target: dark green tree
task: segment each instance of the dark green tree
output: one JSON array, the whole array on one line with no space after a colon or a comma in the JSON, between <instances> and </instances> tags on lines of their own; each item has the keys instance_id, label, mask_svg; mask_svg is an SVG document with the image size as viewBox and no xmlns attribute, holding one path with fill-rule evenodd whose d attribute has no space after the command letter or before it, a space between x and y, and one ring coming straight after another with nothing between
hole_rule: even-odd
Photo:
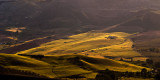
<instances>
[{"instance_id":1,"label":"dark green tree","mask_svg":"<svg viewBox=\"0 0 160 80\"><path fill-rule=\"evenodd\" d=\"M145 68L144 67L141 71L141 76L145 78L147 77L147 69Z\"/></svg>"}]
</instances>

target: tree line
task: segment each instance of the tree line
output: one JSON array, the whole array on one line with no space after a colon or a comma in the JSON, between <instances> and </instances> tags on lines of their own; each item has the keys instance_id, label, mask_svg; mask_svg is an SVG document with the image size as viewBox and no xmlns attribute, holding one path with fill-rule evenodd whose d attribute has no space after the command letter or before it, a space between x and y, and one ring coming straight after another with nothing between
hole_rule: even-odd
<instances>
[{"instance_id":1,"label":"tree line","mask_svg":"<svg viewBox=\"0 0 160 80\"><path fill-rule=\"evenodd\" d=\"M102 71L99 71L97 75L96 76L95 80L118 80L123 77L128 77L143 78L154 78L156 80L160 80L160 71L156 72L156 73L153 71L146 71L148 70L144 68L139 72L130 72L126 71L128 72L124 72L112 71L107 69Z\"/></svg>"}]
</instances>

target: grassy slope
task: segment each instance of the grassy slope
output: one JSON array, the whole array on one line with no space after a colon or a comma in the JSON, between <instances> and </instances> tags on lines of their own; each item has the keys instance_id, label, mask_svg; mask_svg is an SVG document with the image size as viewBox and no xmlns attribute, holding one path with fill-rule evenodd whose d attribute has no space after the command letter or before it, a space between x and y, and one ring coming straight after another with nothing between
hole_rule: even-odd
<instances>
[{"instance_id":1,"label":"grassy slope","mask_svg":"<svg viewBox=\"0 0 160 80\"><path fill-rule=\"evenodd\" d=\"M34 72L39 74L45 76L52 78L58 77L62 77L74 75L80 75L85 76L89 78L93 78L95 77L97 73L95 72L98 70L104 70L107 68L111 70L120 71L129 71L136 72L134 71L139 71L144 67L142 67L127 63L118 61L116 61L109 59L96 58L77 55L72 55L54 56L46 56L40 60L34 59L33 58L16 55L10 54L0 54L0 62L1 60L0 66L5 68L9 68L19 70L24 70ZM79 57L79 59L76 58Z\"/></svg>"},{"instance_id":2,"label":"grassy slope","mask_svg":"<svg viewBox=\"0 0 160 80\"><path fill-rule=\"evenodd\" d=\"M158 30L154 31L151 31L139 33L135 35L132 36L132 38L134 42L135 47L139 49L144 48L153 48L151 47L159 48L160 47L159 43L160 45L160 31Z\"/></svg>"},{"instance_id":3,"label":"grassy slope","mask_svg":"<svg viewBox=\"0 0 160 80\"><path fill-rule=\"evenodd\" d=\"M160 49L160 44L159 46L160 42L160 31L158 30L154 31L151 31L140 33L136 35L132 36L133 42L134 40L135 49L139 50L144 49L155 48ZM159 62L160 58L159 60L160 53L148 51L140 51L139 53L144 56L148 56L146 57L150 58L155 62Z\"/></svg>"},{"instance_id":4,"label":"grassy slope","mask_svg":"<svg viewBox=\"0 0 160 80\"><path fill-rule=\"evenodd\" d=\"M157 48L159 48L160 47L159 43L160 45L160 38L155 38L157 39L149 39L147 40L146 38L146 41L143 41L135 42L136 48L154 48L152 47ZM142 38L143 38L143 37L142 36Z\"/></svg>"},{"instance_id":5,"label":"grassy slope","mask_svg":"<svg viewBox=\"0 0 160 80\"><path fill-rule=\"evenodd\" d=\"M16 53L19 54L29 54L33 55L42 54L46 57L40 60L32 59L28 57L19 56L15 54L16 55L2 54L0 55L2 59L3 60L7 61L9 65L5 65L1 64L1 66L7 67L10 68L26 70L30 71L49 77L53 78L58 77L64 77L74 75L80 75L84 76L88 78L94 78L98 72L95 71L100 70L104 70L108 68L108 69L116 71L129 71L134 72L139 71L144 67L142 67L127 63L104 58L101 56L123 56L127 57L136 56L140 56L140 54L136 52L131 48L132 44L133 44L131 40L127 38L129 36L133 34L124 33L122 32L106 33L92 32L88 32L86 33L70 36L66 39L62 39L56 40L43 44L38 47L23 51ZM16 60L15 62L21 62L25 65L21 65L9 64L12 63L9 58L3 58L6 57L13 57L13 61ZM107 39L108 36L115 36L118 38L114 39ZM83 56L81 55L87 55L91 57ZM75 54L76 52L76 55L72 55Z\"/></svg>"},{"instance_id":6,"label":"grassy slope","mask_svg":"<svg viewBox=\"0 0 160 80\"><path fill-rule=\"evenodd\" d=\"M69 35L68 39L63 39L57 40L47 43L41 45L41 46L27 50L16 53L19 54L37 54L52 55L69 54L81 54L93 56L98 56L96 55L103 56L123 56L127 57L136 56L140 56L140 54L136 52L131 48L132 44L133 44L131 40L126 38L127 37L131 35L131 34L121 32L107 33L89 32L86 33L70 36ZM108 36L115 36L119 38L113 39L107 39Z\"/></svg>"},{"instance_id":7,"label":"grassy slope","mask_svg":"<svg viewBox=\"0 0 160 80\"><path fill-rule=\"evenodd\" d=\"M44 76L52 77L56 75L53 74L46 74L50 72L50 68L51 68L50 64L49 64L45 62L34 59L27 57L20 56L11 54L2 54L1 52L0 57L0 66L4 67L5 68L9 68L18 70L22 70L34 72L40 74Z\"/></svg>"}]
</instances>

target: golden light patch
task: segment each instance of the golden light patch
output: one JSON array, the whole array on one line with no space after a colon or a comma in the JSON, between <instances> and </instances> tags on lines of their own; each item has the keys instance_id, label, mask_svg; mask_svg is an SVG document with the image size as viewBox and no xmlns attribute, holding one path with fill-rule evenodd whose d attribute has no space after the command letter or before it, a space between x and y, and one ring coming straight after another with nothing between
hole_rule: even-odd
<instances>
[{"instance_id":1,"label":"golden light patch","mask_svg":"<svg viewBox=\"0 0 160 80\"><path fill-rule=\"evenodd\" d=\"M84 33L76 35L69 36L68 39L62 39L56 40L43 44L38 47L23 51L16 53L19 54L36 54L51 55L55 55L72 54L77 54L91 56L99 57L102 56L119 56L123 57L121 56L126 57L126 56L130 57L137 56L141 56L141 55L132 49L133 42L129 39L127 37L134 34L130 34L122 32L105 33L93 32L86 32L88 33ZM117 38L113 39L109 39L107 37L109 36L114 36Z\"/></svg>"},{"instance_id":2,"label":"golden light patch","mask_svg":"<svg viewBox=\"0 0 160 80\"><path fill-rule=\"evenodd\" d=\"M17 40L19 39L15 37L7 37L8 39Z\"/></svg>"},{"instance_id":3,"label":"golden light patch","mask_svg":"<svg viewBox=\"0 0 160 80\"><path fill-rule=\"evenodd\" d=\"M21 31L27 28L25 27L21 27L17 28L10 28L5 30L5 31L14 32L18 32L16 31L21 32L23 32Z\"/></svg>"}]
</instances>

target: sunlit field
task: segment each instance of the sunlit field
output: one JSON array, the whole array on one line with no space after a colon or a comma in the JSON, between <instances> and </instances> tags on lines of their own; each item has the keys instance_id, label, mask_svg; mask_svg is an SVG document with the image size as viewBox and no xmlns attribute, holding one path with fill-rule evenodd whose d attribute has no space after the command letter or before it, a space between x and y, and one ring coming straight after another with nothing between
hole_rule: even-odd
<instances>
[{"instance_id":1,"label":"sunlit field","mask_svg":"<svg viewBox=\"0 0 160 80\"><path fill-rule=\"evenodd\" d=\"M118 61L113 60L104 58L104 59L89 57L77 55L73 55L55 56L44 56L46 57L39 59L41 58L35 59L37 58L31 58L26 56L22 56L10 54L0 54L0 61L1 59L0 67L13 69L14 70L24 70L24 72L25 74L25 71L32 72L33 72L40 75L40 76L44 76L52 78L64 77L74 75L79 75L84 76L88 78L95 78L97 73L96 72L96 71L101 70L105 70L106 68L111 70L123 72L127 71L131 72L135 72L139 71L140 72L143 67L138 66L124 62ZM149 67L148 70L150 70ZM11 70L10 73L12 72Z\"/></svg>"},{"instance_id":2,"label":"sunlit field","mask_svg":"<svg viewBox=\"0 0 160 80\"><path fill-rule=\"evenodd\" d=\"M36 54L49 55L74 54L80 54L92 56L111 56L128 57L141 56L141 55L132 49L132 45L133 45L132 41L128 38L127 37L131 35L133 34L130 34L121 32L107 33L89 32L85 33L84 33L76 35L70 36L66 39L63 39L57 40L43 44L41 46L27 50L16 53L19 54L30 54L34 55ZM117 38L113 39L107 38L111 36L115 37Z\"/></svg>"},{"instance_id":3,"label":"sunlit field","mask_svg":"<svg viewBox=\"0 0 160 80\"><path fill-rule=\"evenodd\" d=\"M0 78L3 78L5 80L13 80L11 79L20 80L87 80L160 80L160 4L160 0L0 0Z\"/></svg>"}]
</instances>

